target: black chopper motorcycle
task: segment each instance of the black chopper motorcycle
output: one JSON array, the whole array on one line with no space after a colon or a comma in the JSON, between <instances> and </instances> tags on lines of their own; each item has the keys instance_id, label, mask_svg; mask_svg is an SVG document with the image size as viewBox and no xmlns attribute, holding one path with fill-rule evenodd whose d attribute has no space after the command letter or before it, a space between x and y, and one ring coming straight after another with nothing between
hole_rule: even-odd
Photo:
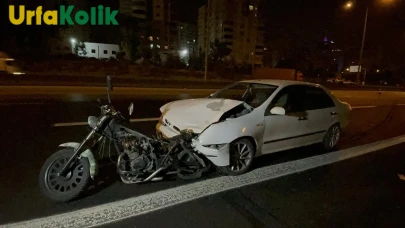
<instances>
[{"instance_id":1,"label":"black chopper motorcycle","mask_svg":"<svg viewBox=\"0 0 405 228\"><path fill-rule=\"evenodd\" d=\"M41 191L46 197L56 202L66 202L75 199L87 189L98 173L98 162L100 158L94 152L98 150L103 150L107 140L110 146L109 151L113 145L117 155L116 162L111 159L116 165L118 174L122 182L128 184L142 183L161 180L166 176L176 174L180 179L192 180L201 177L203 173L209 170L210 164L204 157L199 155L192 150L191 143L194 133L188 130L182 132L177 136L168 139L153 137L148 137L123 125L130 122L119 111L115 110L111 103L110 93L113 89L111 77L107 75L107 90L108 104L104 104L99 100L101 112L100 117L89 116L88 123L91 130L82 142L69 142L60 145L61 149L49 157L42 166L39 177L39 183ZM133 113L135 104L131 103L129 107L129 115Z\"/></svg>"}]
</instances>

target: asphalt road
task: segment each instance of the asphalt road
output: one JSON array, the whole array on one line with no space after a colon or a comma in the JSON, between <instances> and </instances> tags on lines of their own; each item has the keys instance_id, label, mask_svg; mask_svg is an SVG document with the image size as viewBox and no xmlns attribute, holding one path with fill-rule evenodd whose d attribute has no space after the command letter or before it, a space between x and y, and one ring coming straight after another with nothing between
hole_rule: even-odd
<instances>
[{"instance_id":1,"label":"asphalt road","mask_svg":"<svg viewBox=\"0 0 405 228\"><path fill-rule=\"evenodd\" d=\"M251 228L262 227L337 227L405 227L403 213L405 209L405 200L403 196L405 189L405 181L398 178L397 173L405 173L405 144L397 146L345 161L307 171L294 174L262 183L236 189L213 195L166 209L112 223L104 226L113 228L128 227L143 227L147 228L158 227L196 227L200 228L217 227Z\"/></svg>"},{"instance_id":2,"label":"asphalt road","mask_svg":"<svg viewBox=\"0 0 405 228\"><path fill-rule=\"evenodd\" d=\"M247 227L261 227L265 224L274 222L283 226L315 227L327 225L339 227L352 223L354 228L375 221L377 225L395 227L403 222L398 211L405 207L403 200L404 184L397 181L396 172L400 172L405 160L401 151L403 147L398 146L376 153L366 155L339 163L288 176L224 193L218 194L150 214L125 220L108 226L115 227ZM126 185L118 181L113 166L103 167L102 174L108 178L104 183L100 183L85 198L66 204L55 204L47 200L40 194L37 184L39 169L46 158L56 150L58 145L67 141L81 141L86 134L86 126L52 127L55 123L86 121L88 115L99 115L99 110L95 102L73 102L56 98L47 100L20 100L11 102L7 101L0 103L3 125L0 134L2 145L2 157L0 161L0 224L2 224L64 213L138 196L143 196L176 187L183 186L189 182L171 179L160 182L137 185ZM405 108L397 99L376 97L371 99L346 97L347 101L354 104L352 122L339 144L339 149L345 149L405 134ZM256 164L255 169L318 156L324 153L317 146L313 146L265 156ZM143 99L131 100L124 96L113 100L117 108L125 112L130 101L135 103L135 115L131 118L154 118L160 115L158 108L170 99ZM133 128L148 135L153 135L156 122L135 122ZM219 174L213 173L202 180L219 178ZM375 200L366 204L371 197ZM350 215L350 210L356 212Z\"/></svg>"}]
</instances>

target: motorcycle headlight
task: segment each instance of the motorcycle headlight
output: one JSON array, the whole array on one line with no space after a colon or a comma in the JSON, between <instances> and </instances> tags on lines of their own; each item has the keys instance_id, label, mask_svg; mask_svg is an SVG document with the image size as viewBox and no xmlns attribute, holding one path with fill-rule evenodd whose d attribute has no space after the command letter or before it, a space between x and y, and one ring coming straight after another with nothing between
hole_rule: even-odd
<instances>
[{"instance_id":1,"label":"motorcycle headlight","mask_svg":"<svg viewBox=\"0 0 405 228\"><path fill-rule=\"evenodd\" d=\"M187 139L191 139L192 138L194 133L193 130L189 129L184 130L180 131L180 134Z\"/></svg>"},{"instance_id":2,"label":"motorcycle headlight","mask_svg":"<svg viewBox=\"0 0 405 228\"><path fill-rule=\"evenodd\" d=\"M98 118L94 116L90 116L89 118L88 116L88 125L92 128L94 129L94 127L95 129L99 120Z\"/></svg>"}]
</instances>

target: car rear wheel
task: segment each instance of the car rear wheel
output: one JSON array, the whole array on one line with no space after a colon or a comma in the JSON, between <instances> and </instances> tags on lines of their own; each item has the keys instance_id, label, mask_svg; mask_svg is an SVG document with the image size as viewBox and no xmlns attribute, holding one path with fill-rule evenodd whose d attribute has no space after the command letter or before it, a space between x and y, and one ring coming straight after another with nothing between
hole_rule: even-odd
<instances>
[{"instance_id":1,"label":"car rear wheel","mask_svg":"<svg viewBox=\"0 0 405 228\"><path fill-rule=\"evenodd\" d=\"M341 129L339 124L335 124L329 128L324 137L322 145L325 150L329 151L335 148L340 138L341 133Z\"/></svg>"},{"instance_id":2,"label":"car rear wheel","mask_svg":"<svg viewBox=\"0 0 405 228\"><path fill-rule=\"evenodd\" d=\"M222 170L229 175L234 176L240 175L247 172L250 168L252 164L255 152L254 147L249 139L240 139L230 144L230 165L225 167L222 167Z\"/></svg>"}]
</instances>

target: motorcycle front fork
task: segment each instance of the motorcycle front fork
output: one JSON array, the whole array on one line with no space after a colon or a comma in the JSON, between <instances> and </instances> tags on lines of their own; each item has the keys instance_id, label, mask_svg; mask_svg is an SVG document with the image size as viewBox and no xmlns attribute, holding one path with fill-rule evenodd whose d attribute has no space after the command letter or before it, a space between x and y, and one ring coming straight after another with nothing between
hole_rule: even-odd
<instances>
[{"instance_id":1,"label":"motorcycle front fork","mask_svg":"<svg viewBox=\"0 0 405 228\"><path fill-rule=\"evenodd\" d=\"M78 155L80 155L81 150L86 143L91 139L96 132L96 131L94 128L86 137L82 142L75 150L73 154L65 165L60 171L57 175L60 176L65 176L68 172L73 161L74 162L78 157Z\"/></svg>"}]
</instances>

